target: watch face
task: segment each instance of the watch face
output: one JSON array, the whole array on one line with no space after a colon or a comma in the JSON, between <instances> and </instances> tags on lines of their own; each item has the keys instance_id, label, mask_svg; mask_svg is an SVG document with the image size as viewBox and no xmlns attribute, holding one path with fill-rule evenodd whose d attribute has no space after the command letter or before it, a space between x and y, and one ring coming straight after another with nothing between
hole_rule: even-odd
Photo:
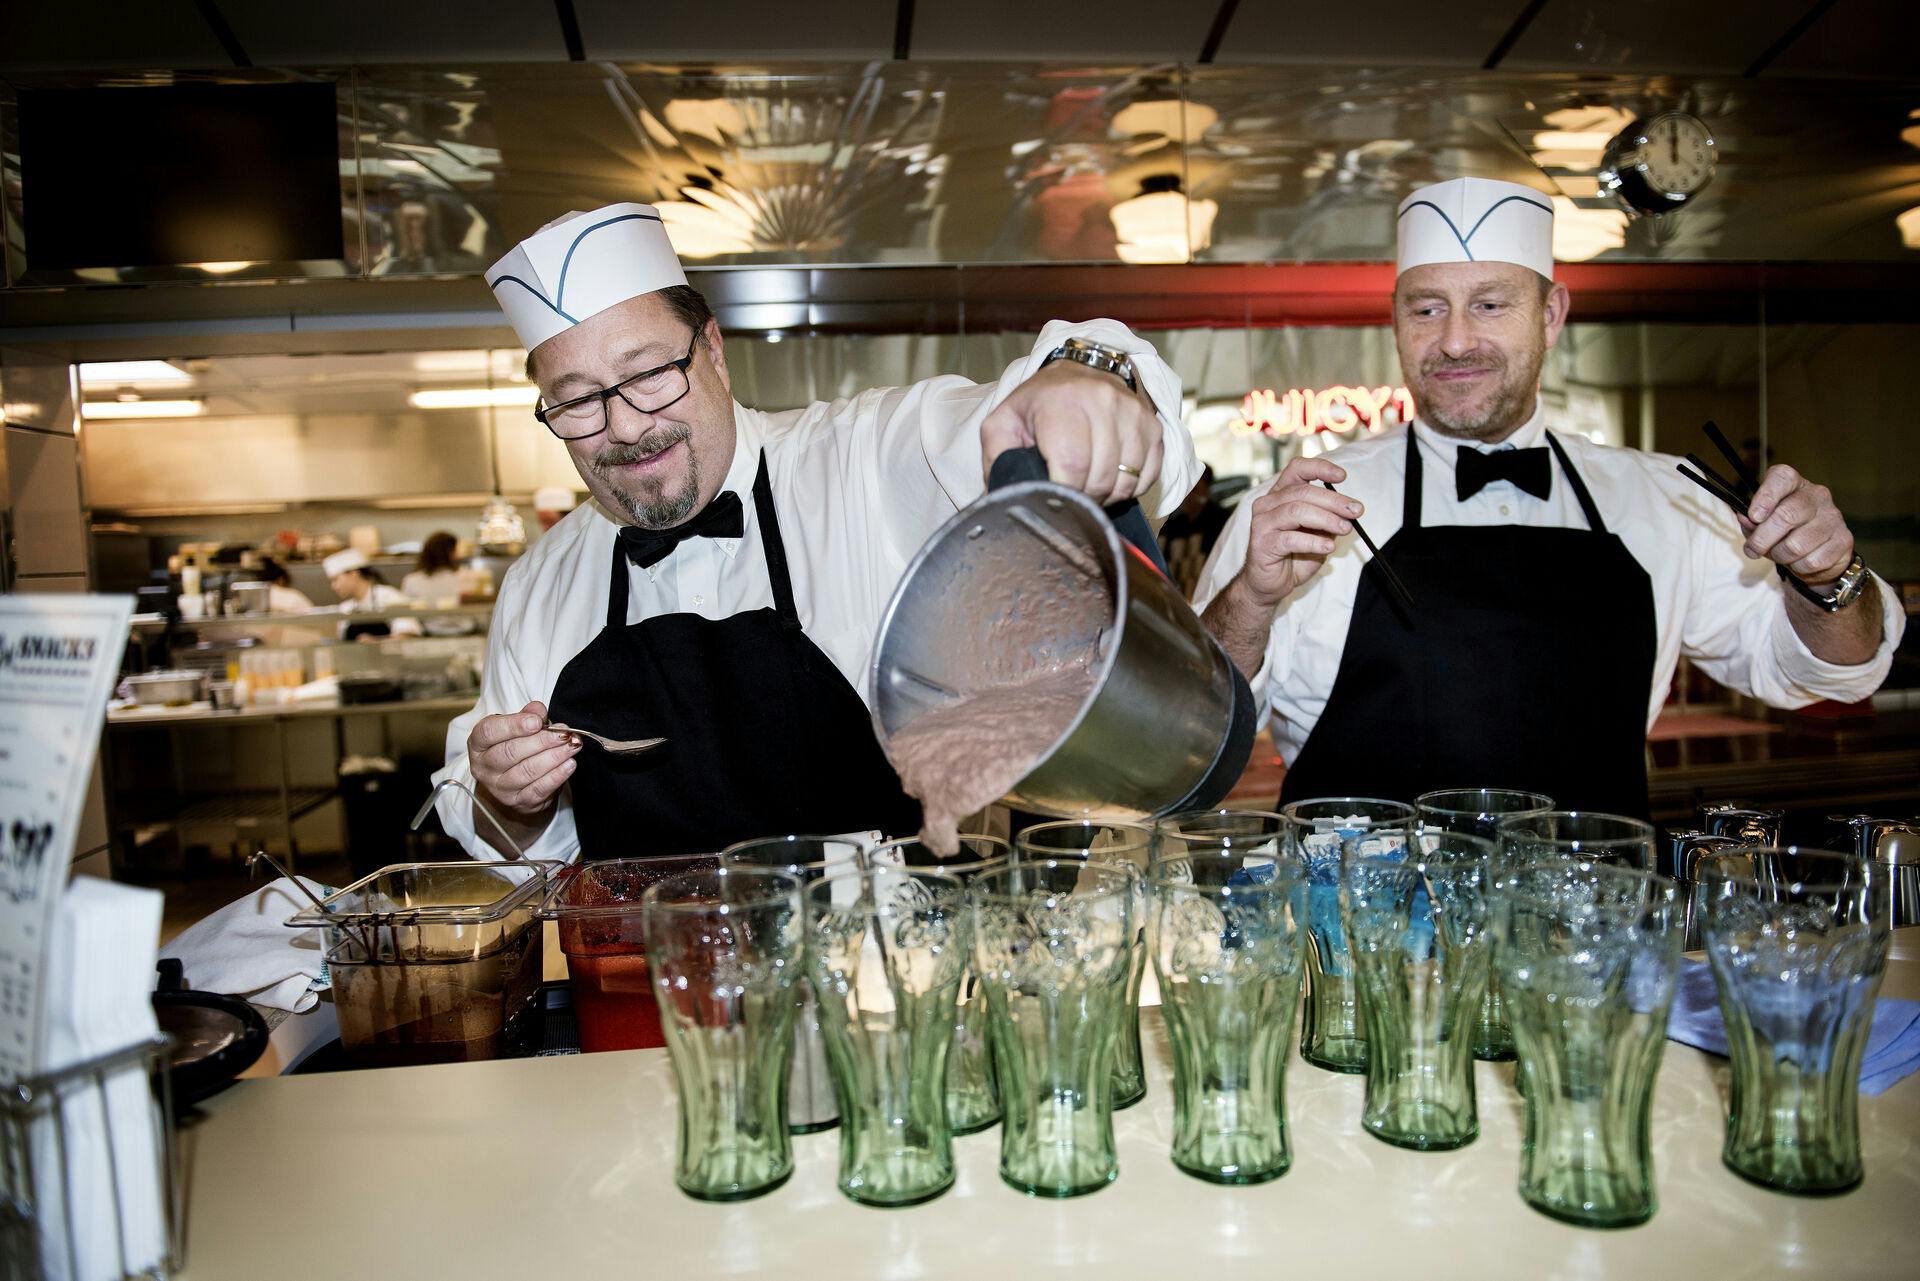
<instances>
[{"instance_id":1,"label":"watch face","mask_svg":"<svg viewBox=\"0 0 1920 1281\"><path fill-rule=\"evenodd\" d=\"M1682 200L1697 193L1712 177L1715 165L1715 144L1703 121L1684 112L1669 112L1655 118L1645 129L1645 142L1639 152L1639 165L1648 182L1657 191Z\"/></svg>"}]
</instances>

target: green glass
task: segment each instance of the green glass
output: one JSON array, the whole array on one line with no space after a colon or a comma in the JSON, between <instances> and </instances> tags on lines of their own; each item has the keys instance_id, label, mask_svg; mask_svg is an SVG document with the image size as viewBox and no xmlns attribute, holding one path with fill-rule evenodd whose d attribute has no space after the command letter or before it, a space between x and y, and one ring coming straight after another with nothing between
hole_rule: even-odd
<instances>
[{"instance_id":1,"label":"green glass","mask_svg":"<svg viewBox=\"0 0 1920 1281\"><path fill-rule=\"evenodd\" d=\"M947 1059L946 1107L951 1133L962 1136L986 1129L1000 1120L1001 1108L988 1035L987 999L974 973L970 955L956 1006L954 1038ZM982 871L1001 865L1009 855L1008 843L994 836L962 835L959 852L951 859L942 859L917 839L896 840L874 847L873 861L937 870L968 884Z\"/></svg>"},{"instance_id":2,"label":"green glass","mask_svg":"<svg viewBox=\"0 0 1920 1281\"><path fill-rule=\"evenodd\" d=\"M1859 1077L1890 945L1890 868L1851 855L1793 848L1747 847L1707 855L1696 867L1696 912L1716 984L1728 1038L1732 1075L1723 1162L1741 1177L1778 1191L1814 1195L1847 1192L1864 1179L1858 1116Z\"/></svg>"},{"instance_id":3,"label":"green glass","mask_svg":"<svg viewBox=\"0 0 1920 1281\"><path fill-rule=\"evenodd\" d=\"M1545 858L1565 858L1650 871L1655 867L1655 833L1650 823L1627 816L1589 812L1551 810L1541 813L1517 814L1500 818L1496 824L1503 862L1530 862Z\"/></svg>"},{"instance_id":4,"label":"green glass","mask_svg":"<svg viewBox=\"0 0 1920 1281\"><path fill-rule=\"evenodd\" d=\"M1153 958L1174 1065L1173 1161L1182 1171L1208 1182L1239 1185L1262 1183L1282 1176L1291 1166L1291 1151L1285 1119L1285 1073L1304 974L1305 869L1294 858L1205 852L1157 859L1147 881L1147 946Z\"/></svg>"},{"instance_id":5,"label":"green glass","mask_svg":"<svg viewBox=\"0 0 1920 1281\"><path fill-rule=\"evenodd\" d=\"M750 867L727 867L673 875L650 886L641 900L649 965L677 1091L678 1117L675 1181L688 1196L709 1201L744 1200L776 1189L791 1176L793 1160L786 1105L793 1044L794 992L804 952L799 879L783 872Z\"/></svg>"},{"instance_id":6,"label":"green glass","mask_svg":"<svg viewBox=\"0 0 1920 1281\"><path fill-rule=\"evenodd\" d=\"M790 1126L796 1135L828 1130L838 1123L836 1096L813 990L806 982L795 982L794 1046L787 1108ZM784 871L800 879L803 889L821 878L857 868L865 857L861 845L849 836L783 835L744 841L725 848L720 855L721 864L760 867Z\"/></svg>"},{"instance_id":7,"label":"green glass","mask_svg":"<svg viewBox=\"0 0 1920 1281\"><path fill-rule=\"evenodd\" d=\"M986 990L1003 1115L999 1168L1002 1180L1031 1196L1068 1197L1097 1191L1119 1174L1112 1125L1113 1055L1123 1010L1124 978L1134 929L1132 870L1083 860L1014 860L1004 867L980 873L969 888L976 973Z\"/></svg>"},{"instance_id":8,"label":"green glass","mask_svg":"<svg viewBox=\"0 0 1920 1281\"><path fill-rule=\"evenodd\" d=\"M1437 790L1415 797L1416 814L1423 827L1456 832L1498 842L1498 821L1508 817L1530 817L1552 811L1556 805L1552 798L1540 793L1508 789L1479 788ZM1477 1060L1504 1061L1514 1058L1514 1044L1496 974L1490 974L1474 1034L1473 1054Z\"/></svg>"},{"instance_id":9,"label":"green glass","mask_svg":"<svg viewBox=\"0 0 1920 1281\"><path fill-rule=\"evenodd\" d=\"M1308 993L1301 1045L1302 1056L1317 1066L1336 1072L1357 1074L1365 1072L1368 1052L1361 1000L1341 913L1339 883L1343 841L1363 835L1410 845L1415 819L1413 807L1397 801L1351 797L1301 800L1283 807L1282 813L1293 821L1288 835L1307 867L1309 880Z\"/></svg>"},{"instance_id":10,"label":"green glass","mask_svg":"<svg viewBox=\"0 0 1920 1281\"><path fill-rule=\"evenodd\" d=\"M1147 949L1139 931L1142 918L1141 887L1153 846L1153 829L1140 825L1069 820L1034 825L1023 830L1015 839L1015 857L1044 859L1083 858L1123 865L1132 871L1135 898L1132 910L1136 933L1130 941L1125 983L1125 1002L1114 1060L1114 1109L1121 1110L1141 1101L1147 1092L1139 1024L1140 997L1147 960Z\"/></svg>"},{"instance_id":11,"label":"green glass","mask_svg":"<svg viewBox=\"0 0 1920 1281\"><path fill-rule=\"evenodd\" d=\"M1362 1127L1387 1143L1418 1150L1448 1150L1468 1145L1479 1134L1471 1049L1491 959L1488 898L1495 848L1491 841L1459 833L1422 831L1409 848L1396 832L1373 832L1344 842L1340 883L1342 913L1354 965L1368 1047Z\"/></svg>"},{"instance_id":12,"label":"green glass","mask_svg":"<svg viewBox=\"0 0 1920 1281\"><path fill-rule=\"evenodd\" d=\"M1507 995L1526 1101L1519 1192L1529 1205L1556 1219L1586 1227L1625 1227L1648 1221L1656 1208L1650 1129L1651 1105L1677 975L1684 924L1684 910L1672 881L1649 873L1572 859L1557 859L1503 869L1493 900L1495 959Z\"/></svg>"},{"instance_id":13,"label":"green glass","mask_svg":"<svg viewBox=\"0 0 1920 1281\"><path fill-rule=\"evenodd\" d=\"M915 1205L937 1197L953 1185L955 1170L945 1099L946 1066L967 950L964 886L955 878L931 872L877 867L818 881L806 890L808 976L816 995L841 1116L839 1186L844 1196L863 1204L886 1207Z\"/></svg>"}]
</instances>

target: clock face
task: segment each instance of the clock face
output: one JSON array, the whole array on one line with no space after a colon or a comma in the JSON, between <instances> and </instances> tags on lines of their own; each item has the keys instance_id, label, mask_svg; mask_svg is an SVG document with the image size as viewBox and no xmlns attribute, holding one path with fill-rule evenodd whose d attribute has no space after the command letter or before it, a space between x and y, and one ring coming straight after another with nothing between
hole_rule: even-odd
<instances>
[{"instance_id":1,"label":"clock face","mask_svg":"<svg viewBox=\"0 0 1920 1281\"><path fill-rule=\"evenodd\" d=\"M1638 163L1649 185L1673 198L1685 199L1699 192L1713 176L1716 159L1714 142L1703 120L1682 112L1668 112L1657 117L1646 126L1644 143L1639 152Z\"/></svg>"}]
</instances>

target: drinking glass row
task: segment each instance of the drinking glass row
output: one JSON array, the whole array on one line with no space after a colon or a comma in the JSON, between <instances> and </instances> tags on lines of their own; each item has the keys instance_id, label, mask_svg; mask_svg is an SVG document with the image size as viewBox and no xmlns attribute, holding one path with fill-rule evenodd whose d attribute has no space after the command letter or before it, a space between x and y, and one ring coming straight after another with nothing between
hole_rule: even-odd
<instances>
[{"instance_id":1,"label":"drinking glass row","mask_svg":"<svg viewBox=\"0 0 1920 1281\"><path fill-rule=\"evenodd\" d=\"M1652 830L1629 819L1557 812L1525 794L1455 793L1423 814L1398 803L1346 798L1300 802L1281 814L1237 810L1177 816L1153 827L1067 822L1027 830L1016 847L970 836L960 859L943 862L912 840L824 857L820 838L786 838L734 847L716 869L679 873L652 887L643 901L651 972L681 1101L677 1182L693 1197L737 1200L779 1187L793 1169L789 1133L841 1122L839 1187L857 1202L895 1207L938 1197L954 1180L951 1138L1002 1121L1000 1176L1031 1196L1078 1196L1117 1177L1111 1112L1144 1097L1137 1010L1145 959L1151 955L1174 1063L1173 1162L1189 1174L1218 1183L1264 1183L1290 1167L1283 1084L1302 987L1307 991L1301 1053L1320 1067L1366 1073L1362 1127L1383 1141L1427 1151L1461 1147L1478 1135L1472 1057L1517 1053L1526 1113L1519 1191L1536 1208L1572 1223L1620 1227L1652 1216L1651 1102L1689 909L1700 917L1728 1028L1735 1078L1724 1159L1740 1175L1786 1191L1840 1191L1860 1181L1856 1079L1887 950L1885 884L1875 867L1851 856L1742 846L1696 861L1691 892L1651 872Z\"/></svg>"}]
</instances>

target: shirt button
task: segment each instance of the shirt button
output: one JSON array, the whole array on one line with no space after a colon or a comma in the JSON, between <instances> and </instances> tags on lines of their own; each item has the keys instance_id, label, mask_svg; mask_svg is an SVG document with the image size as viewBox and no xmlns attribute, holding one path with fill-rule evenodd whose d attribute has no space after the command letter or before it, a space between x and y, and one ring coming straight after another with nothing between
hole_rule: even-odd
<instances>
[{"instance_id":1,"label":"shirt button","mask_svg":"<svg viewBox=\"0 0 1920 1281\"><path fill-rule=\"evenodd\" d=\"M1501 515L1506 516L1510 515L1510 508L1507 504L1502 504L1499 509Z\"/></svg>"},{"instance_id":2,"label":"shirt button","mask_svg":"<svg viewBox=\"0 0 1920 1281\"><path fill-rule=\"evenodd\" d=\"M695 606L700 606L704 605L705 601L704 595L696 594L693 598L693 602Z\"/></svg>"}]
</instances>

